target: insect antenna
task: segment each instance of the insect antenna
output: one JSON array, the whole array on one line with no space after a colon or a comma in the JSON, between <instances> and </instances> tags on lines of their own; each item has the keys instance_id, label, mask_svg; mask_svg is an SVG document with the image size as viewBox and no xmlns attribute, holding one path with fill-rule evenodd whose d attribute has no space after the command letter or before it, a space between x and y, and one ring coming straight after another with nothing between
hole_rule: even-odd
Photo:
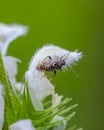
<instances>
[{"instance_id":1,"label":"insect antenna","mask_svg":"<svg viewBox=\"0 0 104 130\"><path fill-rule=\"evenodd\" d=\"M68 66L66 63L66 70L71 70L71 71L75 76L76 78L80 77L78 75L74 70L72 66Z\"/></svg>"},{"instance_id":2,"label":"insect antenna","mask_svg":"<svg viewBox=\"0 0 104 130\"><path fill-rule=\"evenodd\" d=\"M44 62L46 62L47 59L51 59L50 60L52 59L51 56L47 56L43 61Z\"/></svg>"},{"instance_id":3,"label":"insect antenna","mask_svg":"<svg viewBox=\"0 0 104 130\"><path fill-rule=\"evenodd\" d=\"M69 68L71 71L75 76L76 78L80 77L78 75L74 70L72 66L69 66Z\"/></svg>"},{"instance_id":4,"label":"insect antenna","mask_svg":"<svg viewBox=\"0 0 104 130\"><path fill-rule=\"evenodd\" d=\"M69 51L68 54L66 54L59 58L65 60L66 60L70 53ZM62 58L65 57L64 59Z\"/></svg>"}]
</instances>

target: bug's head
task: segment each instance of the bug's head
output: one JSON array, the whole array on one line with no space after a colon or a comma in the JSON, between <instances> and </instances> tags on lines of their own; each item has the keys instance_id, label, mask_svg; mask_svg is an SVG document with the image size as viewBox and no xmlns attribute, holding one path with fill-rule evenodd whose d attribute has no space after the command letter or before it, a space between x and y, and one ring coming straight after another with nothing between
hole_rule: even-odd
<instances>
[{"instance_id":1,"label":"bug's head","mask_svg":"<svg viewBox=\"0 0 104 130\"><path fill-rule=\"evenodd\" d=\"M61 60L60 63L63 67L66 63L65 60Z\"/></svg>"},{"instance_id":2,"label":"bug's head","mask_svg":"<svg viewBox=\"0 0 104 130\"><path fill-rule=\"evenodd\" d=\"M54 64L53 66L56 68L60 68L65 65L65 60L59 59L61 60L57 60Z\"/></svg>"}]
</instances>

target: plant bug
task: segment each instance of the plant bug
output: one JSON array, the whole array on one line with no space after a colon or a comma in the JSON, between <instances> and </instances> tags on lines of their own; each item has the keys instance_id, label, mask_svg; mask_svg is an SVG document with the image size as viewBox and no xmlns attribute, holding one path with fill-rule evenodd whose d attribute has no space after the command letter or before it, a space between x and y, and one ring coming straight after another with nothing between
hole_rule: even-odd
<instances>
[{"instance_id":1,"label":"plant bug","mask_svg":"<svg viewBox=\"0 0 104 130\"><path fill-rule=\"evenodd\" d=\"M62 67L67 64L66 63L65 61L66 59L69 55L69 52L68 54L61 57L55 56L56 55L52 56L47 56L42 62L37 65L37 70L47 72L52 72L53 70L54 74L55 75L56 75L56 71L60 70L61 72Z\"/></svg>"}]
</instances>

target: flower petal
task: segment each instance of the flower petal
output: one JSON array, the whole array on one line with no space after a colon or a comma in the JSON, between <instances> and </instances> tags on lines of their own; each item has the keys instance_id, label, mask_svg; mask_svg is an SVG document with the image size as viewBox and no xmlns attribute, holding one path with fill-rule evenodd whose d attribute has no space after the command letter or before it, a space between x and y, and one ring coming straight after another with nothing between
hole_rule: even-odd
<instances>
[{"instance_id":1,"label":"flower petal","mask_svg":"<svg viewBox=\"0 0 104 130\"><path fill-rule=\"evenodd\" d=\"M4 119L4 103L3 92L3 88L1 84L0 86L0 130L2 130Z\"/></svg>"},{"instance_id":2,"label":"flower petal","mask_svg":"<svg viewBox=\"0 0 104 130\"><path fill-rule=\"evenodd\" d=\"M66 64L70 66L74 64L79 61L82 57L82 52L78 52L78 50L73 51L75 52L69 52L69 55L66 60Z\"/></svg>"},{"instance_id":3,"label":"flower petal","mask_svg":"<svg viewBox=\"0 0 104 130\"><path fill-rule=\"evenodd\" d=\"M30 120L21 120L13 124L9 127L10 129L11 130L35 130L35 127L34 129Z\"/></svg>"},{"instance_id":4,"label":"flower petal","mask_svg":"<svg viewBox=\"0 0 104 130\"><path fill-rule=\"evenodd\" d=\"M3 55L5 55L7 51L8 45L14 40L18 37L26 34L28 29L27 26L20 25L16 24L9 25L3 24L1 22L0 27L0 47L2 51Z\"/></svg>"},{"instance_id":5,"label":"flower petal","mask_svg":"<svg viewBox=\"0 0 104 130\"><path fill-rule=\"evenodd\" d=\"M28 85L30 93L31 98L33 105L36 110L43 110L43 106L41 102L41 100L45 97L54 93L54 88L53 86L49 81L41 72L35 71L35 73L32 73L28 71L27 75L28 81Z\"/></svg>"},{"instance_id":6,"label":"flower petal","mask_svg":"<svg viewBox=\"0 0 104 130\"><path fill-rule=\"evenodd\" d=\"M4 63L7 73L12 84L15 84L16 82L16 78L15 77L17 74L17 62L20 62L20 60L16 58L9 56L4 56L3 59L4 59Z\"/></svg>"}]
</instances>

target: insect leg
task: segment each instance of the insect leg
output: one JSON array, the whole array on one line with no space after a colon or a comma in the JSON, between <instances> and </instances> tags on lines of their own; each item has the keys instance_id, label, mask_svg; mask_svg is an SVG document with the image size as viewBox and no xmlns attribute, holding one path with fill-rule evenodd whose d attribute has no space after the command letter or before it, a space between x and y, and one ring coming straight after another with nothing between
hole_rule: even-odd
<instances>
[{"instance_id":1,"label":"insect leg","mask_svg":"<svg viewBox=\"0 0 104 130\"><path fill-rule=\"evenodd\" d=\"M51 59L52 59L51 56L47 56L43 61L44 63L48 58Z\"/></svg>"},{"instance_id":2,"label":"insect leg","mask_svg":"<svg viewBox=\"0 0 104 130\"><path fill-rule=\"evenodd\" d=\"M56 71L54 71L54 76L56 76Z\"/></svg>"}]
</instances>

